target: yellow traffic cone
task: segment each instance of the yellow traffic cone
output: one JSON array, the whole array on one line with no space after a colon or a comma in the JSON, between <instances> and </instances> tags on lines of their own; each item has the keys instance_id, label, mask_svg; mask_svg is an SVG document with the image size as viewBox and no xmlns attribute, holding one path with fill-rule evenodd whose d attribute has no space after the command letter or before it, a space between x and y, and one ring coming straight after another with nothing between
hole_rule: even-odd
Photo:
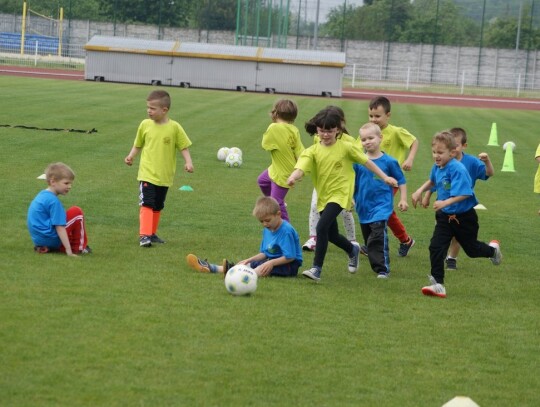
<instances>
[{"instance_id":1,"label":"yellow traffic cone","mask_svg":"<svg viewBox=\"0 0 540 407\"><path fill-rule=\"evenodd\" d=\"M515 172L514 165L513 155L513 151L515 147L515 143L511 142L507 142L503 145L503 149L505 150L505 155L503 163L502 172Z\"/></svg>"},{"instance_id":2,"label":"yellow traffic cone","mask_svg":"<svg viewBox=\"0 0 540 407\"><path fill-rule=\"evenodd\" d=\"M489 141L488 142L488 146L499 146L498 141L497 130L497 126L495 122L492 124Z\"/></svg>"}]
</instances>

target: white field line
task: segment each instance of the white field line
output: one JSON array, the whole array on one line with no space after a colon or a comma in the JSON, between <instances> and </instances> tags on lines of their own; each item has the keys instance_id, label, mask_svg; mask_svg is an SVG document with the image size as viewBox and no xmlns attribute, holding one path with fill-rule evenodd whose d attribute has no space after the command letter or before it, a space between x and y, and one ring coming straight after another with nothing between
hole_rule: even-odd
<instances>
[{"instance_id":1,"label":"white field line","mask_svg":"<svg viewBox=\"0 0 540 407\"><path fill-rule=\"evenodd\" d=\"M532 100L495 98L479 97L442 96L425 94L419 95L418 94L378 92L360 91L343 91L341 96L354 95L361 95L378 96L382 94L392 97L404 97L412 99L422 99L445 100L466 101L470 102L472 101L496 103L509 104L528 104L540 107L540 100L536 101Z\"/></svg>"}]
</instances>

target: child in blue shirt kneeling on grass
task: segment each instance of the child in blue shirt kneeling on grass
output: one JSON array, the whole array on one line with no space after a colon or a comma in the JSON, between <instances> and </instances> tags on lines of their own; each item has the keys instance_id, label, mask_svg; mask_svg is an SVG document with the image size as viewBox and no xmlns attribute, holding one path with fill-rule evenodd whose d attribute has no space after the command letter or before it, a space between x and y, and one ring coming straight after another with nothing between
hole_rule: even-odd
<instances>
[{"instance_id":1,"label":"child in blue shirt kneeling on grass","mask_svg":"<svg viewBox=\"0 0 540 407\"><path fill-rule=\"evenodd\" d=\"M259 253L253 256L238 262L237 264L243 264L253 268L259 277L271 276L288 277L297 277L299 267L302 265L302 252L298 234L292 225L281 217L280 205L274 198L267 196L258 198L252 215L259 220L263 227L262 240ZM193 254L188 254L186 260L189 266L195 270L207 273L226 273L235 264L224 259L221 265L213 264L199 258Z\"/></svg>"}]
</instances>

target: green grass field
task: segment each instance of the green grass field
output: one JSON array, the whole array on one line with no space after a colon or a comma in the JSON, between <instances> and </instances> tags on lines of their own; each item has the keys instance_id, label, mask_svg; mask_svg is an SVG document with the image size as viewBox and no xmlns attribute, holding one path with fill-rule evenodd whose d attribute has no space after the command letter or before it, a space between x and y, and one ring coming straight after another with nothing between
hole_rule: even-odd
<instances>
[{"instance_id":1,"label":"green grass field","mask_svg":"<svg viewBox=\"0 0 540 407\"><path fill-rule=\"evenodd\" d=\"M394 104L392 123L406 127L421 140L414 170L408 174L409 195L427 178L432 165L430 139L436 131L458 125L468 130L470 153L489 152L497 172L492 180L477 183L477 195L488 211L480 211L480 240L501 239L504 263L496 268L488 259L470 259L461 253L458 271L446 273L447 300L424 297L420 291L429 273L428 246L434 224L434 211L414 208L400 216L417 243L407 258L398 258L396 239L391 240L393 276L387 281L377 280L364 257L357 275L348 274L345 254L330 246L320 285L306 279L260 279L257 292L249 297L231 297L219 276L200 274L187 268L184 257L191 252L214 261L243 259L258 251L261 229L250 210L260 193L255 179L271 160L259 145L276 95L168 88L173 100L171 117L181 122L193 142L194 174L183 173L180 154L175 186L169 191L159 233L168 243L148 249L139 248L137 166L129 167L122 162L131 147L139 121L146 117L145 99L152 87L135 85L0 77L3 104L0 113L0 125L22 125L49 128L98 129L92 134L28 130L0 127L0 171L2 175L0 271L0 406L440 406L457 395L468 395L481 406L537 406L539 402L539 264L540 199L532 193L539 120L537 111L498 110ZM31 200L46 184L35 178L53 161L67 162L77 174L72 192L62 199L66 207L76 203L85 210L92 254L81 258L35 254L26 228L26 211ZM367 119L367 102L294 96L299 108L298 127L329 102L344 108L352 135ZM302 240L307 239L312 182L307 178L288 194L288 210ZM517 146L514 156L516 172L501 172L504 154L502 147L487 147L492 122L497 122L499 144L512 140ZM240 169L227 169L215 156L221 146L242 148L245 162ZM179 192L181 185L192 185L194 192ZM313 254L307 253L304 262L309 267ZM311 139L302 131L306 147Z\"/></svg>"}]
</instances>

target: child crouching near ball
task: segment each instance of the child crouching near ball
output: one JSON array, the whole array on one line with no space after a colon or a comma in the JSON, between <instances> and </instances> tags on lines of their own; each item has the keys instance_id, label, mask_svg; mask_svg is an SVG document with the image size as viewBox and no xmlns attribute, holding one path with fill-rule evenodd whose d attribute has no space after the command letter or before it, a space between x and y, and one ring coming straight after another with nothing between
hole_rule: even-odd
<instances>
[{"instance_id":1,"label":"child crouching near ball","mask_svg":"<svg viewBox=\"0 0 540 407\"><path fill-rule=\"evenodd\" d=\"M34 250L39 253L62 252L70 256L76 256L80 254L89 254L91 250L88 244L83 211L78 207L74 206L65 211L57 195L66 195L71 189L75 176L70 167L65 164L58 162L49 165L45 171L48 187L38 193L29 206L27 217L27 226L34 245Z\"/></svg>"},{"instance_id":2,"label":"child crouching near ball","mask_svg":"<svg viewBox=\"0 0 540 407\"><path fill-rule=\"evenodd\" d=\"M281 217L280 204L273 198L266 195L257 199L252 215L257 218L263 227L262 238L259 253L236 263L250 266L261 277L269 276L288 277L296 277L299 269L302 264L302 252L298 234L292 225ZM213 264L199 258L193 254L187 254L186 261L190 267L200 272L211 273L225 273L236 264L224 259L221 265Z\"/></svg>"}]
</instances>

